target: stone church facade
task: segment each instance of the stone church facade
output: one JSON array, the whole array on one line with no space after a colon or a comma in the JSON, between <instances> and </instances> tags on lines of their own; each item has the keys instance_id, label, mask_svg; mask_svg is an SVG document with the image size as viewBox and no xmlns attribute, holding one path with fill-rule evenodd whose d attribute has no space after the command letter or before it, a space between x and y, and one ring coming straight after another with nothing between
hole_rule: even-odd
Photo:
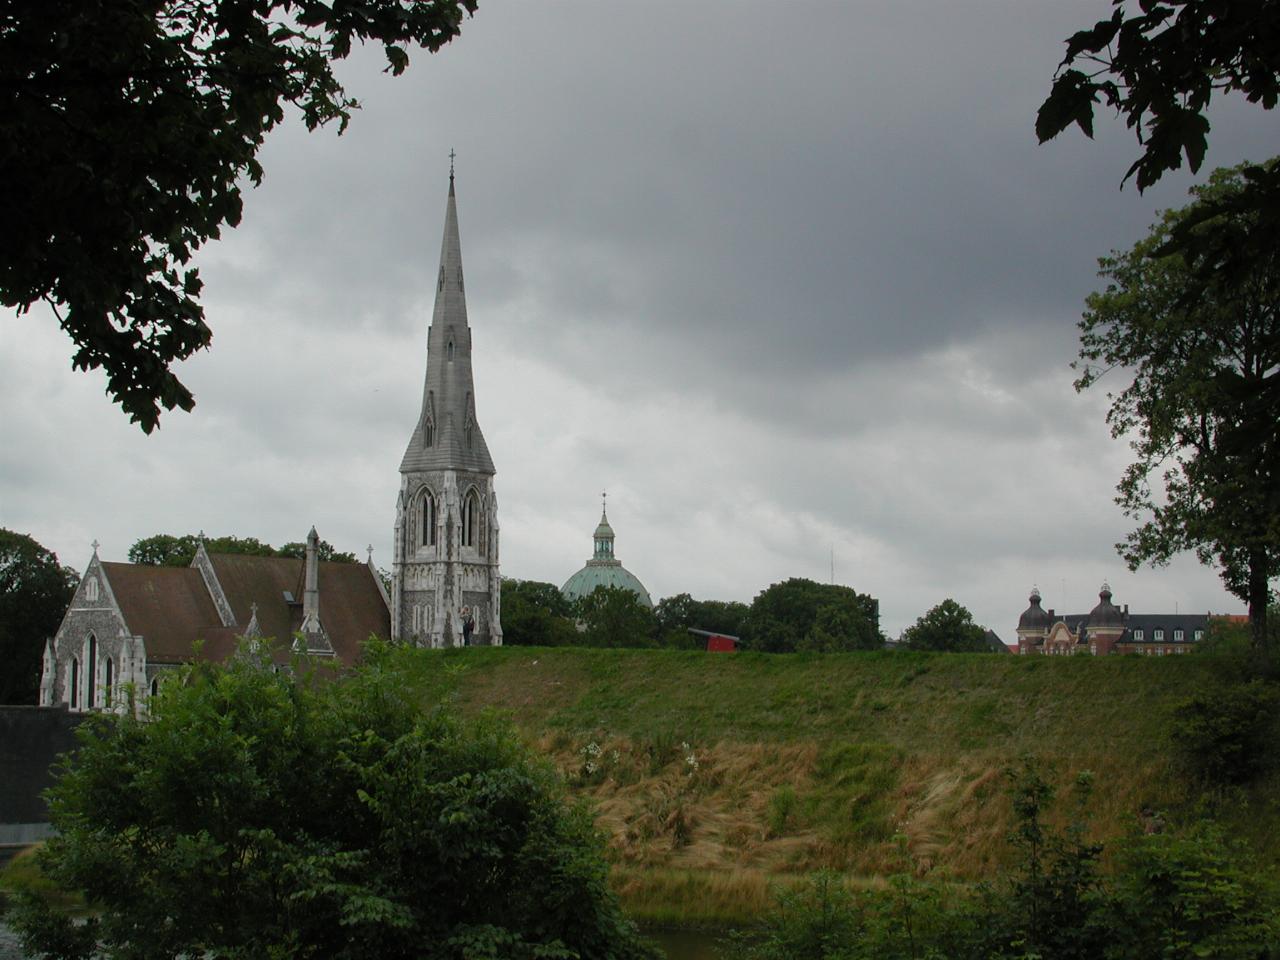
<instances>
[{"instance_id":1,"label":"stone church facade","mask_svg":"<svg viewBox=\"0 0 1280 960\"><path fill-rule=\"evenodd\" d=\"M202 543L188 568L103 562L95 551L56 635L46 642L40 694L41 706L65 704L74 711L138 709L168 671L194 659L224 660L233 655L242 639L274 638L278 661L300 652L350 665L360 657L360 645L372 635L427 647L501 644L499 552L495 469L477 419L472 368L472 336L467 317L453 173L451 169L434 311L427 337L427 367L421 412L400 464L400 488L396 506L391 590L389 595L371 557L366 565L319 561L318 536L312 528L303 559L209 554Z\"/></svg>"},{"instance_id":2,"label":"stone church facade","mask_svg":"<svg viewBox=\"0 0 1280 960\"><path fill-rule=\"evenodd\" d=\"M472 333L468 323L453 174L451 170L434 310L427 337L427 365L421 412L400 465L401 481L396 506L392 576L392 634L396 640L428 647L501 644L499 538L493 463L477 419L472 363Z\"/></svg>"},{"instance_id":3,"label":"stone church facade","mask_svg":"<svg viewBox=\"0 0 1280 960\"><path fill-rule=\"evenodd\" d=\"M371 635L390 637L389 607L386 593L372 560L365 564L318 561L318 535L311 529L304 558L208 554L202 542L190 567L167 567L101 561L95 550L56 635L46 643L40 693L40 706L66 705L73 711L140 709L145 697L155 693L165 673L196 658L224 661L235 653L241 640L275 640L272 656L283 664L296 652L349 665L358 660L361 644Z\"/></svg>"}]
</instances>

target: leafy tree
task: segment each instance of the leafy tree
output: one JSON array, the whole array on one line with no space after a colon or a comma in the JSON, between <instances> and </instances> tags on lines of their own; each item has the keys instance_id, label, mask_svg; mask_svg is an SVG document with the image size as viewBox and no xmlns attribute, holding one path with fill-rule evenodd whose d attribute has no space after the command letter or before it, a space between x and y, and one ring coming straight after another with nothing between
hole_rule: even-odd
<instances>
[{"instance_id":1,"label":"leafy tree","mask_svg":"<svg viewBox=\"0 0 1280 960\"><path fill-rule=\"evenodd\" d=\"M1110 282L1104 291L1090 295L1082 322L1078 390L1086 389L1117 368L1134 379L1112 397L1107 419L1115 437L1129 436L1137 457L1120 479L1117 500L1131 517L1151 516L1119 548L1132 569L1144 562L1162 563L1181 550L1194 549L1203 563L1218 563L1226 587L1248 603L1255 644L1265 649L1269 581L1280 573L1280 300L1280 250L1274 249L1245 276L1223 274L1206 286L1196 279L1184 253L1162 251L1174 227L1201 212L1201 205L1240 193L1243 177L1238 169L1215 171L1208 184L1191 189L1196 201L1183 210L1169 211L1132 250L1100 259L1101 275ZM1186 296L1189 284L1201 291L1189 301Z\"/></svg>"},{"instance_id":2,"label":"leafy tree","mask_svg":"<svg viewBox=\"0 0 1280 960\"><path fill-rule=\"evenodd\" d=\"M903 632L901 639L903 645L908 649L957 652L988 652L990 648L985 640L985 629L974 623L971 612L949 597L929 610Z\"/></svg>"},{"instance_id":3,"label":"leafy tree","mask_svg":"<svg viewBox=\"0 0 1280 960\"><path fill-rule=\"evenodd\" d=\"M1211 825L1197 824L1185 836L1157 833L1132 838L1119 845L1109 928L1111 956L1138 957L1207 957L1242 960L1274 955L1280 935L1280 920L1275 889L1244 848Z\"/></svg>"},{"instance_id":4,"label":"leafy tree","mask_svg":"<svg viewBox=\"0 0 1280 960\"><path fill-rule=\"evenodd\" d=\"M594 647L650 647L654 645L657 628L657 621L652 611L641 602L635 593L623 587L599 586L590 594L579 598L575 605L575 614L583 629L580 643Z\"/></svg>"},{"instance_id":5,"label":"leafy tree","mask_svg":"<svg viewBox=\"0 0 1280 960\"><path fill-rule=\"evenodd\" d=\"M298 110L309 130L337 119L341 132L357 105L334 76L332 62L347 57L354 43L381 43L391 73L398 75L408 66L410 45L435 51L458 34L464 12L474 12L477 0L366 0L356 3L309 0L43 0L37 3L8 3L0 17L0 208L7 212L0 238L0 304L25 310L41 300L51 306L74 343L76 369L104 368L110 394L148 434L157 425L161 408L191 410L195 400L170 367L210 344L212 338L198 299L203 283L189 261L201 246L241 220L243 182L259 184L264 172L256 157L268 132L284 119L286 104Z\"/></svg>"},{"instance_id":6,"label":"leafy tree","mask_svg":"<svg viewBox=\"0 0 1280 960\"><path fill-rule=\"evenodd\" d=\"M79 581L79 575L73 569L60 565L56 556L29 536L0 528L0 662L5 666L0 672L0 703L17 704L36 704L38 699L42 657L46 641L56 633Z\"/></svg>"},{"instance_id":7,"label":"leafy tree","mask_svg":"<svg viewBox=\"0 0 1280 960\"><path fill-rule=\"evenodd\" d=\"M174 536L163 534L139 539L128 550L129 561L138 564L164 566L189 566L194 558L201 540L201 535ZM227 554L305 558L305 543L291 542L278 549L251 537L222 536L204 539L206 551L212 554ZM317 546L318 560L351 563L359 562L353 553L337 551L328 541L320 540Z\"/></svg>"},{"instance_id":8,"label":"leafy tree","mask_svg":"<svg viewBox=\"0 0 1280 960\"><path fill-rule=\"evenodd\" d=\"M322 561L348 563L355 563L360 562L352 552L338 551L328 541L321 539L317 545L317 558ZM306 548L305 542L288 542L274 552L276 556L296 558L301 559L305 558ZM205 547L212 552L239 552L237 551L215 550L210 546Z\"/></svg>"},{"instance_id":9,"label":"leafy tree","mask_svg":"<svg viewBox=\"0 0 1280 960\"><path fill-rule=\"evenodd\" d=\"M491 718L467 724L438 710L425 712L404 696L405 666L413 652L370 644L361 668L337 681L273 671L269 660L244 655L223 666L193 665L151 701L151 720L96 716L83 725L80 746L51 795L51 814L58 831L41 856L42 870L65 889L82 892L91 915L83 924L52 916L31 896L18 908L15 923L31 955L78 936L86 959L95 941L99 955L140 957L409 958L637 958L649 956L607 889L606 868L586 811L569 807L550 767L533 759L510 727Z\"/></svg>"},{"instance_id":10,"label":"leafy tree","mask_svg":"<svg viewBox=\"0 0 1280 960\"><path fill-rule=\"evenodd\" d=\"M1115 108L1135 131L1143 150L1124 177L1136 176L1139 191L1156 182L1165 172L1180 168L1184 155L1192 172L1198 171L1205 155L1210 124L1205 114L1214 94L1239 93L1270 111L1280 95L1280 36L1274 26L1280 19L1279 0L1140 0L1135 11L1123 0L1113 0L1113 15L1067 39L1067 51L1055 77L1050 94L1039 109L1035 128L1042 144L1074 124L1092 138L1094 109L1100 103Z\"/></svg>"},{"instance_id":11,"label":"leafy tree","mask_svg":"<svg viewBox=\"0 0 1280 960\"><path fill-rule=\"evenodd\" d=\"M754 599L741 627L744 648L769 652L790 652L800 649L835 650L876 649L884 644L879 628L878 601L845 586L818 583L804 578L792 578L772 585Z\"/></svg>"},{"instance_id":12,"label":"leafy tree","mask_svg":"<svg viewBox=\"0 0 1280 960\"><path fill-rule=\"evenodd\" d=\"M570 604L555 585L543 582L504 578L502 584L502 609L503 643L508 645L562 646L577 643L580 636L570 618Z\"/></svg>"}]
</instances>

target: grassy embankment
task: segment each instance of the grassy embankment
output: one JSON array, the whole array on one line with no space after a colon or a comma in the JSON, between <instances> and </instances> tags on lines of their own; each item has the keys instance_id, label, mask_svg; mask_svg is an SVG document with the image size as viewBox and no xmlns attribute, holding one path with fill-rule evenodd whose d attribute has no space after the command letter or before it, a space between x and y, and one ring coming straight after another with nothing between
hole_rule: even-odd
<instances>
[{"instance_id":1,"label":"grassy embankment","mask_svg":"<svg viewBox=\"0 0 1280 960\"><path fill-rule=\"evenodd\" d=\"M413 661L414 684L426 702L448 697L466 715L493 708L509 713L522 734L564 770L574 794L592 803L613 859L613 883L633 916L660 922L738 921L757 915L769 902L768 886L819 868L834 868L868 883L905 865L895 834L905 836L916 869L929 868L960 880L980 878L1009 857L1005 839L1012 825L1004 772L1026 753L1038 756L1055 782L1065 786L1083 769L1096 774L1092 816L1098 836L1115 836L1131 828L1143 807L1162 812L1173 827L1200 808L1172 770L1169 729L1172 706L1212 681L1220 666L1208 658L1062 658L884 653L816 656L716 655L683 652L508 648L422 653ZM1280 859L1280 803L1274 778L1214 812L1271 862Z\"/></svg>"}]
</instances>

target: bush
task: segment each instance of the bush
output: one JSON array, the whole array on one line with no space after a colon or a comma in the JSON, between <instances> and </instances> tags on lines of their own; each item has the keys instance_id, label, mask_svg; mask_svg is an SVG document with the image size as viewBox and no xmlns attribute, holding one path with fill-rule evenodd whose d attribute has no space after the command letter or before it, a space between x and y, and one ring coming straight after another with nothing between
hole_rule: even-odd
<instances>
[{"instance_id":1,"label":"bush","mask_svg":"<svg viewBox=\"0 0 1280 960\"><path fill-rule=\"evenodd\" d=\"M1176 756L1191 775L1213 786L1227 786L1245 783L1259 774L1270 762L1280 696L1275 686L1258 678L1247 682L1226 686L1193 696L1174 709L1171 731Z\"/></svg>"},{"instance_id":2,"label":"bush","mask_svg":"<svg viewBox=\"0 0 1280 960\"><path fill-rule=\"evenodd\" d=\"M1135 835L1118 842L1113 876L1099 870L1103 846L1087 839L1083 815L1089 803L1091 777L1077 777L1073 821L1061 830L1046 825L1054 793L1033 762L1026 764L1010 778L1017 825L1011 840L1018 855L1010 871L975 889L956 888L930 878L917 878L903 839L905 870L890 879L887 889L850 892L837 874L818 874L802 887L777 895L778 904L755 939L741 938L741 954L753 960L1042 960L1145 960L1149 958L1249 960L1280 957L1280 895L1273 871L1265 871L1212 827L1199 826L1185 835Z\"/></svg>"},{"instance_id":3,"label":"bush","mask_svg":"<svg viewBox=\"0 0 1280 960\"><path fill-rule=\"evenodd\" d=\"M467 725L438 711L425 713L404 698L396 650L372 645L364 666L342 680L274 672L269 662L241 658L226 666L192 665L154 701L151 722L98 715L82 726L81 746L49 797L57 834L41 853L41 870L62 888L82 892L94 919L76 927L32 896L22 899L14 920L29 954L78 957L96 941L105 956L162 957L488 958L639 957L648 955L607 889L604 865L586 813L567 809L558 783L545 765L533 761L508 727L490 719Z\"/></svg>"}]
</instances>

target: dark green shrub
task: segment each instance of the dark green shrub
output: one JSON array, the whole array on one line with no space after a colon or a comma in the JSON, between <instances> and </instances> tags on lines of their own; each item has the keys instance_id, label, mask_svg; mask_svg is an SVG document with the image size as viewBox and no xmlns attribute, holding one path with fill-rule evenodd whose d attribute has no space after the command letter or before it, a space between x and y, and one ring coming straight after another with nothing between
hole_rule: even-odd
<instances>
[{"instance_id":1,"label":"dark green shrub","mask_svg":"<svg viewBox=\"0 0 1280 960\"><path fill-rule=\"evenodd\" d=\"M1276 686L1258 679L1243 683L1225 686L1193 696L1174 709L1171 732L1177 757L1189 773L1210 785L1225 786L1244 783L1254 778L1271 762L1280 698Z\"/></svg>"}]
</instances>

